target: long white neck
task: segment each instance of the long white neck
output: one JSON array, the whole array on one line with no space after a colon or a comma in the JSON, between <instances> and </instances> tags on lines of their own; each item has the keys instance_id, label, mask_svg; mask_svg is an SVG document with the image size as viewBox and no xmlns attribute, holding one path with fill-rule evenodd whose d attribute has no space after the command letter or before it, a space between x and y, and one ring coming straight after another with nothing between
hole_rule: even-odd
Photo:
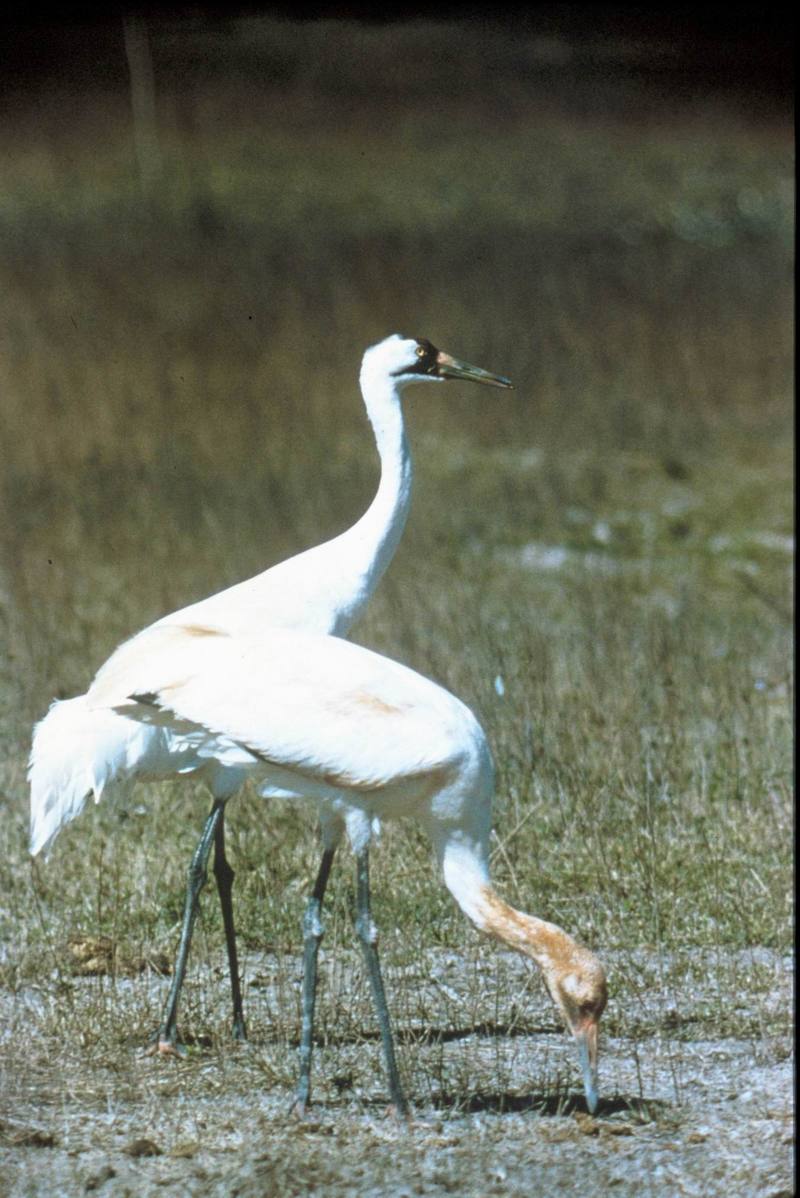
<instances>
[{"instance_id":1,"label":"long white neck","mask_svg":"<svg viewBox=\"0 0 800 1198\"><path fill-rule=\"evenodd\" d=\"M399 385L384 374L375 375L364 365L360 379L362 393L380 459L381 473L377 492L367 511L340 539L349 543L354 558L364 571L367 590L371 593L394 555L404 529L410 505L413 470L409 447L405 433Z\"/></svg>"},{"instance_id":2,"label":"long white neck","mask_svg":"<svg viewBox=\"0 0 800 1198\"><path fill-rule=\"evenodd\" d=\"M362 612L394 554L403 532L410 505L412 478L412 463L404 428L399 384L383 372L371 369L367 358L362 367L360 382L368 417L372 426L381 466L379 486L372 502L364 514L353 526L322 548L326 553L330 552L335 563L329 598L332 619L328 631L344 636Z\"/></svg>"},{"instance_id":3,"label":"long white neck","mask_svg":"<svg viewBox=\"0 0 800 1198\"><path fill-rule=\"evenodd\" d=\"M246 630L255 626L296 627L325 634L344 636L362 612L394 554L403 531L410 504L412 465L404 430L398 381L371 366L366 358L361 373L361 389L380 458L381 474L377 493L363 516L341 535L279 563L257 576L165 618L172 623L177 618L215 622L226 628Z\"/></svg>"}]
</instances>

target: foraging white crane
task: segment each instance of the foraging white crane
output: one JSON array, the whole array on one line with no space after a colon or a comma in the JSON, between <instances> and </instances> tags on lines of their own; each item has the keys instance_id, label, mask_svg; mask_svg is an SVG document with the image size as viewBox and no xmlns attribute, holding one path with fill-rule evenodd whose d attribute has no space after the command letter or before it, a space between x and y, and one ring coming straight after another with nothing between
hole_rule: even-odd
<instances>
[{"instance_id":1,"label":"foraging white crane","mask_svg":"<svg viewBox=\"0 0 800 1198\"><path fill-rule=\"evenodd\" d=\"M398 1115L407 1111L396 1064L369 903L368 850L372 819L405 817L415 820L431 836L449 891L474 924L532 958L541 969L550 994L577 1042L588 1109L596 1110L598 1027L606 1002L606 977L598 959L555 925L513 909L493 890L487 870L494 769L484 733L471 711L447 691L404 666L345 640L293 630L230 633L221 627L176 621L154 626L119 648L99 671L85 698L88 711L115 712L145 727L153 727L180 738L195 755L252 775L261 795L313 800L322 820L324 853L305 919L305 966L299 1084L294 1105L302 1112L309 1098L317 950L321 936L320 909L335 849L346 829L357 859L357 930L368 968L381 1034L391 1099ZM212 828L195 861L202 870L211 846Z\"/></svg>"},{"instance_id":2,"label":"foraging white crane","mask_svg":"<svg viewBox=\"0 0 800 1198\"><path fill-rule=\"evenodd\" d=\"M406 384L462 379L505 388L511 387L509 380L451 357L424 339L406 339L396 333L365 352L359 382L380 458L381 474L376 496L362 517L342 534L276 565L257 576L167 616L124 644L126 656L146 653L153 628L213 626L233 636L274 627L345 636L366 605L394 553L402 533L410 503L412 465L403 422L401 394ZM162 778L176 773L200 775L212 791L213 803L190 868L183 924L177 962L156 1045L160 1051L177 1051L177 1007L205 868L198 873L195 861L215 842L214 868L223 916L232 990L234 1036L243 1039L245 1034L232 908L233 872L225 856L224 805L246 776L238 765L195 752L194 744L171 729L142 724L101 706L90 706L85 695L53 704L45 718L35 727L29 774L31 786L31 854L47 849L62 826L78 813L90 793L98 801L108 784L130 784L137 778Z\"/></svg>"}]
</instances>

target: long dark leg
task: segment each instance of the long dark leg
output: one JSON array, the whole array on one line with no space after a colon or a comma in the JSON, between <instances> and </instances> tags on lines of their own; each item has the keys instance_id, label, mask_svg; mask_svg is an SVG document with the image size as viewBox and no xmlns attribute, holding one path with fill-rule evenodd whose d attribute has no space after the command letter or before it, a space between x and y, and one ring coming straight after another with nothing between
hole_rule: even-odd
<instances>
[{"instance_id":1,"label":"long dark leg","mask_svg":"<svg viewBox=\"0 0 800 1198\"><path fill-rule=\"evenodd\" d=\"M315 885L307 905L303 921L304 943L304 953L302 1030L299 1051L299 1079L292 1110L300 1116L304 1114L310 1099L310 1081L313 1044L313 1029L316 992L318 948L325 930L321 921L321 908L336 848L331 848L324 851Z\"/></svg>"},{"instance_id":2,"label":"long dark leg","mask_svg":"<svg viewBox=\"0 0 800 1198\"><path fill-rule=\"evenodd\" d=\"M178 953L163 1020L158 1033L156 1047L159 1052L178 1052L176 1027L178 998L184 979L189 949L198 909L199 894L207 880L207 864L211 846L224 810L224 800L215 800L192 859L189 871L182 930Z\"/></svg>"},{"instance_id":3,"label":"long dark leg","mask_svg":"<svg viewBox=\"0 0 800 1198\"><path fill-rule=\"evenodd\" d=\"M388 1010L377 950L377 931L370 916L369 871L368 847L357 853L357 895L356 926L368 971L380 1030L392 1104L397 1115L406 1118L409 1112L401 1086L396 1060Z\"/></svg>"},{"instance_id":4,"label":"long dark leg","mask_svg":"<svg viewBox=\"0 0 800 1198\"><path fill-rule=\"evenodd\" d=\"M244 1019L232 903L232 890L235 874L227 859L225 851L224 810L223 805L215 830L214 842L215 850L213 870L217 883L225 932L231 987L233 1011L233 1035L235 1039L242 1041L246 1040L246 1031Z\"/></svg>"}]
</instances>

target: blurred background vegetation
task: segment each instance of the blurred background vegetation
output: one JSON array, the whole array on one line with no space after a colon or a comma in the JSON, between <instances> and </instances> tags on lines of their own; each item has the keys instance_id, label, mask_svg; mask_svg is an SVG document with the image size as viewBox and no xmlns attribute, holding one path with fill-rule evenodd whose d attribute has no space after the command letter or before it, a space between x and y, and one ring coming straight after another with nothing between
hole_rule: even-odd
<instances>
[{"instance_id":1,"label":"blurred background vegetation","mask_svg":"<svg viewBox=\"0 0 800 1198\"><path fill-rule=\"evenodd\" d=\"M252 15L151 20L17 33L0 134L0 435L4 447L0 486L0 776L4 806L1 888L18 900L2 913L6 984L40 976L67 935L83 930L172 953L186 869L207 799L188 783L142 788L128 809L105 803L63 833L51 864L32 873L26 857L26 762L31 724L54 697L81 692L116 642L166 611L213 592L350 525L371 499L378 469L356 384L362 349L394 330L423 337L516 381L515 393L475 393L465 386L410 392L405 405L417 470L412 516L399 554L355 637L443 682L474 707L490 733L499 770L494 871L511 901L559 922L603 952L737 947L789 943L790 901L793 166L790 116L781 80L758 68L746 39L726 47L631 33L469 21L305 22ZM243 795L229 813L239 927L248 946L298 948L302 901L317 864L314 837L301 813ZM387 829L376 855L376 910L391 961L430 945L473 945L412 830ZM610 1026L631 1031L639 974L617 959ZM349 869L333 897L333 938L348 942ZM207 951L222 952L217 912L205 902Z\"/></svg>"}]
</instances>

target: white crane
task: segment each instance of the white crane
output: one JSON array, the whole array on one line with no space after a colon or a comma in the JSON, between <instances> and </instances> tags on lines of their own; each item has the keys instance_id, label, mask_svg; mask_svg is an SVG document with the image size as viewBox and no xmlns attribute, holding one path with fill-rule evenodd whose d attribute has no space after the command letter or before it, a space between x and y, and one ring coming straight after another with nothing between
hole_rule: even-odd
<instances>
[{"instance_id":1,"label":"white crane","mask_svg":"<svg viewBox=\"0 0 800 1198\"><path fill-rule=\"evenodd\" d=\"M401 394L407 384L462 379L505 388L511 387L509 380L451 357L424 339L407 339L395 333L365 352L359 382L380 458L381 474L376 496L362 517L342 534L276 565L254 577L167 616L125 643L126 654L144 652L153 628L213 626L233 636L273 627L345 636L366 605L394 553L404 528L410 502L412 465L403 422ZM154 1043L161 1052L177 1051L177 1008L205 867L199 874L195 862L215 843L214 870L221 904L231 978L234 1036L244 1039L245 1033L232 907L233 871L225 855L224 805L244 780L245 772L235 764L196 753L192 743L170 728L157 728L131 720L108 708L89 707L85 694L53 705L34 731L29 774L31 786L31 854L48 849L61 827L78 813L91 793L97 802L108 784L131 785L136 779L161 778L179 773L200 775L212 792L213 803L190 868L179 952L162 1023Z\"/></svg>"},{"instance_id":2,"label":"white crane","mask_svg":"<svg viewBox=\"0 0 800 1198\"><path fill-rule=\"evenodd\" d=\"M450 693L406 667L348 641L294 630L230 633L224 628L178 621L156 625L120 647L98 673L84 700L89 711L112 712L179 738L195 756L252 775L261 795L313 800L321 817L324 853L305 919L305 967L299 1084L294 1104L302 1113L309 1099L317 950L322 933L320 909L335 849L346 829L357 860L357 931L367 964L380 1028L391 1100L399 1115L408 1111L398 1073L370 911L368 849L373 819L409 817L428 832L440 861L445 883L459 905L475 924L533 959L542 971L549 992L577 1043L588 1109L596 1110L598 1029L607 996L604 970L596 957L555 925L513 909L493 890L487 870L494 768L484 733L471 711ZM202 871L214 835L211 827L195 858L195 866Z\"/></svg>"}]
</instances>

